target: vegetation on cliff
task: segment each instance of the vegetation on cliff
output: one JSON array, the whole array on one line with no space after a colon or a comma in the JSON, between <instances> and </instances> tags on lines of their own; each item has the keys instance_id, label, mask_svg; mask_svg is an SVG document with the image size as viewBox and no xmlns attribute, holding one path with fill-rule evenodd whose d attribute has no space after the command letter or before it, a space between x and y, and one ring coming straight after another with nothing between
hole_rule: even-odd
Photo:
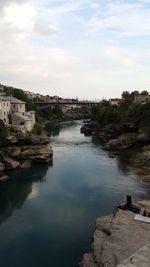
<instances>
[{"instance_id":1,"label":"vegetation on cliff","mask_svg":"<svg viewBox=\"0 0 150 267\"><path fill-rule=\"evenodd\" d=\"M8 128L7 128L2 120L0 120L0 140L3 140L7 138L8 134Z\"/></svg>"},{"instance_id":2,"label":"vegetation on cliff","mask_svg":"<svg viewBox=\"0 0 150 267\"><path fill-rule=\"evenodd\" d=\"M143 127L147 127L150 128L150 102L143 104L139 103L135 103L134 100L135 94L139 94L138 91L133 91L135 92L130 93L126 91L126 92L121 93L124 98L124 102L123 102L118 106L116 106L110 105L109 101L103 100L98 106L93 108L92 111L92 120L96 121L103 126L105 126L111 123L120 124L131 124L135 127L139 128ZM147 93L147 91L143 91L142 94Z\"/></svg>"}]
</instances>

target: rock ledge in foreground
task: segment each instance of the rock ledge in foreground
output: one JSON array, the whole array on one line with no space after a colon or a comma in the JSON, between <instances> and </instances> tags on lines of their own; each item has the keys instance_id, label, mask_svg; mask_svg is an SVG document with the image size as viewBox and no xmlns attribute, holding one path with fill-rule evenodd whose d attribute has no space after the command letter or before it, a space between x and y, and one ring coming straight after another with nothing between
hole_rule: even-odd
<instances>
[{"instance_id":1,"label":"rock ledge in foreground","mask_svg":"<svg viewBox=\"0 0 150 267\"><path fill-rule=\"evenodd\" d=\"M114 267L128 258L143 246L150 242L150 224L135 221L134 218L135 214L129 211L117 210L115 214L97 219L96 224L96 229L94 233L92 247L90 253L84 254L83 258L78 267Z\"/></svg>"}]
</instances>

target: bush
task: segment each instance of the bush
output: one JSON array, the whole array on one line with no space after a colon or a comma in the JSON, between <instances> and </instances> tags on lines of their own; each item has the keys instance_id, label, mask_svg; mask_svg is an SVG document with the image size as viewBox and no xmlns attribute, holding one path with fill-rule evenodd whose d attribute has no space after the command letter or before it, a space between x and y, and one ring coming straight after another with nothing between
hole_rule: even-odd
<instances>
[{"instance_id":1,"label":"bush","mask_svg":"<svg viewBox=\"0 0 150 267\"><path fill-rule=\"evenodd\" d=\"M43 128L41 124L40 123L36 123L34 126L32 133L37 135L41 135L43 132Z\"/></svg>"},{"instance_id":2,"label":"bush","mask_svg":"<svg viewBox=\"0 0 150 267\"><path fill-rule=\"evenodd\" d=\"M4 139L3 140L7 138L8 136L8 128L7 127L1 119L0 122L0 139Z\"/></svg>"},{"instance_id":3,"label":"bush","mask_svg":"<svg viewBox=\"0 0 150 267\"><path fill-rule=\"evenodd\" d=\"M92 111L93 119L97 121L102 125L104 126L110 123L118 123L120 120L120 114L118 108L119 107L109 105L109 102L105 101L102 101L98 106L93 108Z\"/></svg>"},{"instance_id":4,"label":"bush","mask_svg":"<svg viewBox=\"0 0 150 267\"><path fill-rule=\"evenodd\" d=\"M104 126L110 123L129 123L133 125L138 128L143 127L145 127L150 128L150 102L145 104L140 104L134 103L134 101L127 99L120 106L112 106L106 101L102 101L98 106L93 108L92 111L92 119L97 121L102 125ZM126 98L130 97L129 96L128 92L123 93L128 97ZM136 92L137 91L135 91L130 94L132 97Z\"/></svg>"}]
</instances>

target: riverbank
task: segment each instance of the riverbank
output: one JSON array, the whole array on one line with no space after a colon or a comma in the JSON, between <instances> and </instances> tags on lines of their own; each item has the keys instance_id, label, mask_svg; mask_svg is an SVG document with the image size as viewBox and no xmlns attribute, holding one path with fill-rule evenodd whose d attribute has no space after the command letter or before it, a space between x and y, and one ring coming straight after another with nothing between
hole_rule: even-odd
<instances>
[{"instance_id":1,"label":"riverbank","mask_svg":"<svg viewBox=\"0 0 150 267\"><path fill-rule=\"evenodd\" d=\"M129 211L125 211L118 209L114 214L96 219L96 229L93 236L91 251L85 254L84 255L79 267L113 267L117 266L121 267L130 266L139 267L143 266L150 267L150 257L148 256L150 252L150 242L149 238L150 234L150 224L142 222L138 222L134 220L135 214ZM104 127L94 121L90 121L82 126L81 133L83 133L87 136L95 136L99 138L105 150L121 153L128 155L125 159L128 168L134 169L136 176L140 183L148 185L150 184L150 136L149 129L145 128L141 129L135 129L130 125L122 127L115 124L110 124ZM150 213L150 201L143 201L138 203L142 208L147 209ZM149 251L144 254L143 250Z\"/></svg>"},{"instance_id":2,"label":"riverbank","mask_svg":"<svg viewBox=\"0 0 150 267\"><path fill-rule=\"evenodd\" d=\"M118 266L122 267L129 266L139 267L143 266L148 267L150 266L150 238L149 240L150 232L150 224L148 223L136 221L134 220L135 214L132 212L118 209L114 214L108 216L102 217L97 219L96 224L96 229L93 236L92 246L90 252L85 254L84 255L79 267L101 267L99 266L108 267L114 267ZM137 204L143 209L147 209L150 213L150 201L141 201ZM147 252L144 255L144 250Z\"/></svg>"},{"instance_id":3,"label":"riverbank","mask_svg":"<svg viewBox=\"0 0 150 267\"><path fill-rule=\"evenodd\" d=\"M28 168L32 166L30 165L37 164L48 164L46 163L52 164L53 156L53 152L49 139L45 137L43 138L33 136L31 137L14 138L11 140L5 140L5 144L1 144L0 161L0 181L10 179L10 171L21 168L22 169Z\"/></svg>"},{"instance_id":4,"label":"riverbank","mask_svg":"<svg viewBox=\"0 0 150 267\"><path fill-rule=\"evenodd\" d=\"M150 184L150 133L148 128L135 129L132 125L122 125L122 126L114 124L109 124L103 128L97 121L90 121L81 127L81 132L86 136L96 136L100 140L104 150L120 152L125 151L129 151L128 156L126 159L127 164L133 168L134 168L136 174L139 181L143 183Z\"/></svg>"},{"instance_id":5,"label":"riverbank","mask_svg":"<svg viewBox=\"0 0 150 267\"><path fill-rule=\"evenodd\" d=\"M53 152L48 135L47 125L62 122L72 121L73 117L75 121L80 117L74 116L75 117L69 116L64 116L59 119L51 120L44 120L42 124L41 133L43 133L39 136L35 135L35 133L23 134L21 132L15 131L9 134L7 138L2 142L0 142L0 181L2 181L10 179L10 174L12 170L19 169L25 169L30 167L34 164L48 164L46 163L52 164L53 158Z\"/></svg>"},{"instance_id":6,"label":"riverbank","mask_svg":"<svg viewBox=\"0 0 150 267\"><path fill-rule=\"evenodd\" d=\"M100 138L103 142L104 146L106 149L115 150L120 150L134 147L139 146L143 146L149 144L150 144L150 132L148 127L138 128L137 128L130 124L118 124L112 123L108 124L105 126L103 126L96 121L95 121L90 120L87 124L86 122L81 128L81 133L84 133L86 136L91 135L95 135Z\"/></svg>"}]
</instances>

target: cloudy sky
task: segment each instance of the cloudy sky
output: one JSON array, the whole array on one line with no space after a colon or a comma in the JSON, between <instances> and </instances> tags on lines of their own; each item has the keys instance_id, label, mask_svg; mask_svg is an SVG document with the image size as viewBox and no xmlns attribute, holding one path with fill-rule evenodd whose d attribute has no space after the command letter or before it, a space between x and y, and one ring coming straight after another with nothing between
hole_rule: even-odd
<instances>
[{"instance_id":1,"label":"cloudy sky","mask_svg":"<svg viewBox=\"0 0 150 267\"><path fill-rule=\"evenodd\" d=\"M0 82L6 84L33 91L45 94L66 96L67 97L74 97L98 99L119 96L123 90L142 90L146 89L150 91L150 0L52 0L0 0Z\"/></svg>"}]
</instances>

